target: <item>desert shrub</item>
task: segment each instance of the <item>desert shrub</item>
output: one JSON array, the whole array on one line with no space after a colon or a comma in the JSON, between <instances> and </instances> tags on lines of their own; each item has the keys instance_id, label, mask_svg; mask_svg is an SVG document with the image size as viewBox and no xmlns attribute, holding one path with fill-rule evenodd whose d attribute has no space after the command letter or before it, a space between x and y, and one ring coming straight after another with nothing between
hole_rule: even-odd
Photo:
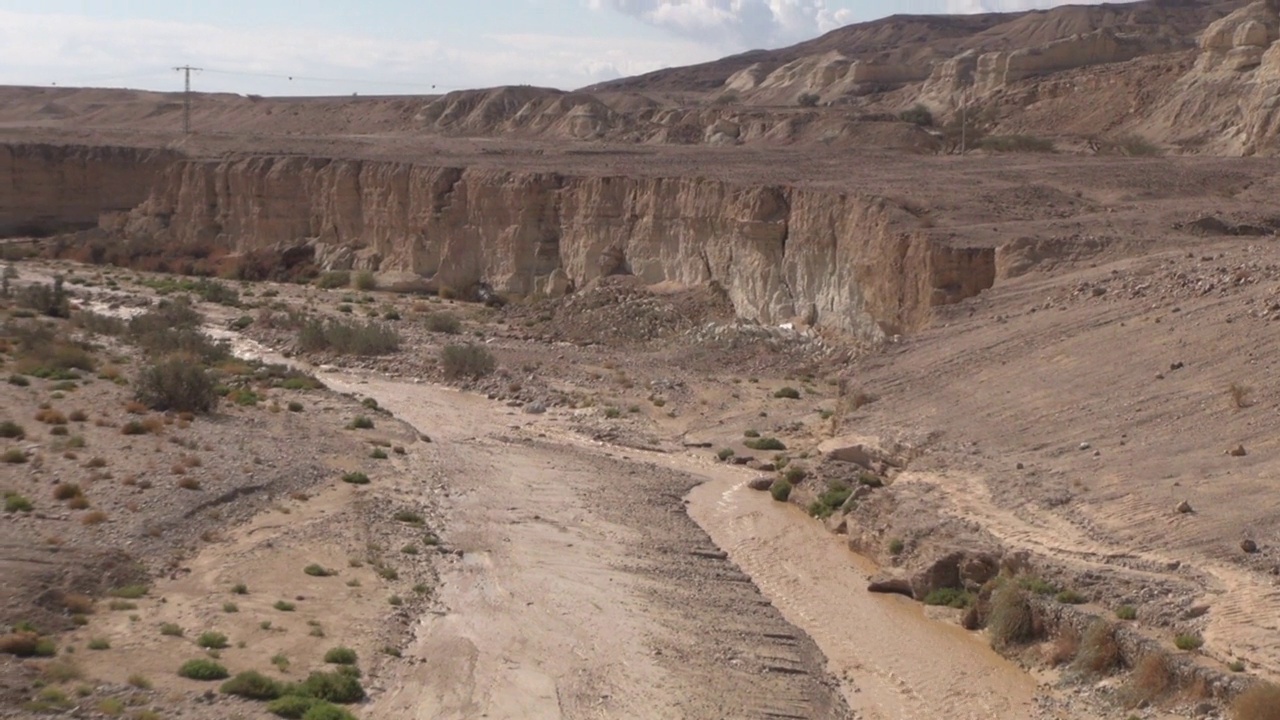
<instances>
[{"instance_id":1,"label":"desert shrub","mask_svg":"<svg viewBox=\"0 0 1280 720\"><path fill-rule=\"evenodd\" d=\"M789 464L787 468L783 471L783 477L793 484L797 484L801 482L807 477L808 473L804 467L794 464Z\"/></svg>"},{"instance_id":2,"label":"desert shrub","mask_svg":"<svg viewBox=\"0 0 1280 720\"><path fill-rule=\"evenodd\" d=\"M1115 635L1115 628L1105 620L1097 619L1089 626L1084 634L1075 664L1078 669L1091 674L1105 674L1118 667L1121 661L1120 648Z\"/></svg>"},{"instance_id":3,"label":"desert shrub","mask_svg":"<svg viewBox=\"0 0 1280 720\"><path fill-rule=\"evenodd\" d=\"M153 409L162 411L209 412L216 407L218 396L215 390L216 384L204 367L188 358L177 356L172 356L154 364L145 367L140 371L136 381L136 396L138 401Z\"/></svg>"},{"instance_id":4,"label":"desert shrub","mask_svg":"<svg viewBox=\"0 0 1280 720\"><path fill-rule=\"evenodd\" d=\"M253 700L267 701L279 698L284 691L281 683L256 671L246 671L238 674L225 682L220 688L220 692Z\"/></svg>"},{"instance_id":5,"label":"desert shrub","mask_svg":"<svg viewBox=\"0 0 1280 720\"><path fill-rule=\"evenodd\" d=\"M374 421L366 416L356 416L348 425L348 429L374 429Z\"/></svg>"},{"instance_id":6,"label":"desert shrub","mask_svg":"<svg viewBox=\"0 0 1280 720\"><path fill-rule=\"evenodd\" d=\"M5 421L0 424L0 438L15 439L23 439L25 436L25 429L20 425L11 421Z\"/></svg>"},{"instance_id":7,"label":"desert shrub","mask_svg":"<svg viewBox=\"0 0 1280 720\"><path fill-rule=\"evenodd\" d=\"M420 526L424 524L424 519L419 513L408 510L402 510L395 513L394 519L400 522Z\"/></svg>"},{"instance_id":8,"label":"desert shrub","mask_svg":"<svg viewBox=\"0 0 1280 720\"><path fill-rule=\"evenodd\" d=\"M1251 686L1237 697L1231 706L1233 720L1280 720L1280 686L1267 682L1260 682Z\"/></svg>"},{"instance_id":9,"label":"desert shrub","mask_svg":"<svg viewBox=\"0 0 1280 720\"><path fill-rule=\"evenodd\" d=\"M773 395L774 398L783 399L800 399L800 391L793 387L785 386L776 391Z\"/></svg>"},{"instance_id":10,"label":"desert shrub","mask_svg":"<svg viewBox=\"0 0 1280 720\"><path fill-rule=\"evenodd\" d=\"M1051 583L1041 578L1034 576L1022 577L1019 582L1020 586L1024 589L1035 594L1045 596L1058 594L1058 588Z\"/></svg>"},{"instance_id":11,"label":"desert shrub","mask_svg":"<svg viewBox=\"0 0 1280 720\"><path fill-rule=\"evenodd\" d=\"M330 351L341 354L368 356L384 355L398 351L400 346L400 336L394 329L375 322L364 322L353 320L323 320L313 319L306 322L299 331L298 345L305 352L315 352Z\"/></svg>"},{"instance_id":12,"label":"desert shrub","mask_svg":"<svg viewBox=\"0 0 1280 720\"><path fill-rule=\"evenodd\" d=\"M1049 651L1047 659L1051 666L1056 667L1072 661L1077 655L1079 651L1080 638L1078 633L1071 626L1063 626L1055 637Z\"/></svg>"},{"instance_id":13,"label":"desert shrub","mask_svg":"<svg viewBox=\"0 0 1280 720\"><path fill-rule=\"evenodd\" d=\"M174 623L163 623L160 627L160 633L165 636L177 637L181 637L184 633L183 629L178 625Z\"/></svg>"},{"instance_id":14,"label":"desert shrub","mask_svg":"<svg viewBox=\"0 0 1280 720\"><path fill-rule=\"evenodd\" d=\"M1234 382L1231 382L1228 388L1228 394L1234 407L1238 409L1243 409L1252 405L1251 396L1253 391L1251 387Z\"/></svg>"},{"instance_id":15,"label":"desert shrub","mask_svg":"<svg viewBox=\"0 0 1280 720\"><path fill-rule=\"evenodd\" d=\"M332 664L349 665L354 665L357 661L357 653L352 649L342 646L338 646L327 651L324 656L324 662Z\"/></svg>"},{"instance_id":16,"label":"desert shrub","mask_svg":"<svg viewBox=\"0 0 1280 720\"><path fill-rule=\"evenodd\" d=\"M722 461L726 461L731 458L735 455L735 451L730 448L723 448L717 452L716 457Z\"/></svg>"},{"instance_id":17,"label":"desert shrub","mask_svg":"<svg viewBox=\"0 0 1280 720\"><path fill-rule=\"evenodd\" d=\"M998 648L1024 643L1034 638L1035 629L1033 611L1024 590L1013 582L1004 582L992 593L991 606L987 621L987 626L992 646Z\"/></svg>"},{"instance_id":18,"label":"desert shrub","mask_svg":"<svg viewBox=\"0 0 1280 720\"><path fill-rule=\"evenodd\" d=\"M81 518L81 524L88 526L97 525L107 521L109 516L104 511L96 510L85 514Z\"/></svg>"},{"instance_id":19,"label":"desert shrub","mask_svg":"<svg viewBox=\"0 0 1280 720\"><path fill-rule=\"evenodd\" d=\"M56 654L56 649L51 640L40 637L38 633L27 630L20 629L14 632L4 635L0 635L0 654L7 654L19 657L48 657Z\"/></svg>"},{"instance_id":20,"label":"desert shrub","mask_svg":"<svg viewBox=\"0 0 1280 720\"><path fill-rule=\"evenodd\" d=\"M1050 139L1023 135L992 135L983 138L976 143L978 147L991 152L1015 153L1020 152L1051 153L1055 151L1054 143Z\"/></svg>"},{"instance_id":21,"label":"desert shrub","mask_svg":"<svg viewBox=\"0 0 1280 720\"><path fill-rule=\"evenodd\" d=\"M343 708L323 701L317 702L310 707L302 717L302 720L356 720L355 716Z\"/></svg>"},{"instance_id":22,"label":"desert shrub","mask_svg":"<svg viewBox=\"0 0 1280 720\"><path fill-rule=\"evenodd\" d=\"M820 96L814 93L801 93L797 99L797 106L809 108L816 107L820 99Z\"/></svg>"},{"instance_id":23,"label":"desert shrub","mask_svg":"<svg viewBox=\"0 0 1280 720\"><path fill-rule=\"evenodd\" d=\"M817 518L824 519L830 516L847 501L852 494L852 488L842 483L832 483L820 496L811 503L808 509L810 514Z\"/></svg>"},{"instance_id":24,"label":"desert shrub","mask_svg":"<svg viewBox=\"0 0 1280 720\"><path fill-rule=\"evenodd\" d=\"M363 270L356 273L353 279L353 285L357 290L366 291L373 291L376 287L376 279L373 273L367 270Z\"/></svg>"},{"instance_id":25,"label":"desert shrub","mask_svg":"<svg viewBox=\"0 0 1280 720\"><path fill-rule=\"evenodd\" d=\"M440 359L443 372L446 377L451 379L466 378L477 379L493 372L496 366L496 362L491 352L486 347L470 344L451 344L445 346L441 351Z\"/></svg>"},{"instance_id":26,"label":"desert shrub","mask_svg":"<svg viewBox=\"0 0 1280 720\"><path fill-rule=\"evenodd\" d=\"M318 564L313 563L304 568L304 573L314 577L328 577L335 574L333 571L329 570Z\"/></svg>"},{"instance_id":27,"label":"desert shrub","mask_svg":"<svg viewBox=\"0 0 1280 720\"><path fill-rule=\"evenodd\" d=\"M888 546L889 553L895 556L899 555L905 550L905 544L903 540L896 538L891 540Z\"/></svg>"},{"instance_id":28,"label":"desert shrub","mask_svg":"<svg viewBox=\"0 0 1280 720\"><path fill-rule=\"evenodd\" d=\"M358 702L365 698L365 692L358 679L349 674L340 672L312 672L301 685L301 689L306 695L330 702L337 703L351 703Z\"/></svg>"},{"instance_id":29,"label":"desert shrub","mask_svg":"<svg viewBox=\"0 0 1280 720\"><path fill-rule=\"evenodd\" d=\"M386 452L381 448L374 448L370 454L370 458L375 459L383 460L388 458Z\"/></svg>"},{"instance_id":30,"label":"desert shrub","mask_svg":"<svg viewBox=\"0 0 1280 720\"><path fill-rule=\"evenodd\" d=\"M87 644L87 648L90 650L105 650L110 649L110 644L108 640L104 638L91 638Z\"/></svg>"},{"instance_id":31,"label":"desert shrub","mask_svg":"<svg viewBox=\"0 0 1280 720\"><path fill-rule=\"evenodd\" d=\"M900 120L924 127L928 127L934 125L934 119L929 109L922 104L917 104L911 108L901 111L898 116Z\"/></svg>"},{"instance_id":32,"label":"desert shrub","mask_svg":"<svg viewBox=\"0 0 1280 720\"><path fill-rule=\"evenodd\" d=\"M1153 653L1142 656L1130 676L1124 692L1129 705L1136 706L1151 702L1168 692L1173 685L1174 681L1172 672L1165 657L1159 653Z\"/></svg>"},{"instance_id":33,"label":"desert shrub","mask_svg":"<svg viewBox=\"0 0 1280 720\"><path fill-rule=\"evenodd\" d=\"M362 485L369 484L370 481L368 477L365 473L356 471L345 473L342 477L342 481L349 484Z\"/></svg>"},{"instance_id":34,"label":"desert shrub","mask_svg":"<svg viewBox=\"0 0 1280 720\"><path fill-rule=\"evenodd\" d=\"M969 607L973 601L973 596L969 592L955 588L939 588L928 593L923 601L925 605L943 606L961 609Z\"/></svg>"},{"instance_id":35,"label":"desert shrub","mask_svg":"<svg viewBox=\"0 0 1280 720\"><path fill-rule=\"evenodd\" d=\"M1196 633L1182 633L1175 636L1174 643L1179 650L1188 651L1192 651L1197 650L1202 647L1204 642L1202 637Z\"/></svg>"},{"instance_id":36,"label":"desert shrub","mask_svg":"<svg viewBox=\"0 0 1280 720\"><path fill-rule=\"evenodd\" d=\"M351 281L350 273L345 271L330 271L322 274L316 279L315 284L322 289L334 289L348 286Z\"/></svg>"},{"instance_id":37,"label":"desert shrub","mask_svg":"<svg viewBox=\"0 0 1280 720\"><path fill-rule=\"evenodd\" d=\"M64 279L60 275L55 277L52 284L34 284L23 288L17 293L16 301L19 306L27 308L46 316L64 318L70 317L70 309L69 300L64 289Z\"/></svg>"},{"instance_id":38,"label":"desert shrub","mask_svg":"<svg viewBox=\"0 0 1280 720\"><path fill-rule=\"evenodd\" d=\"M770 487L770 493L775 501L783 502L787 501L793 488L792 484L784 479L776 479Z\"/></svg>"},{"instance_id":39,"label":"desert shrub","mask_svg":"<svg viewBox=\"0 0 1280 720\"><path fill-rule=\"evenodd\" d=\"M273 604L273 608L282 612L292 612L296 609L296 605L294 603L283 600L278 600Z\"/></svg>"},{"instance_id":40,"label":"desert shrub","mask_svg":"<svg viewBox=\"0 0 1280 720\"><path fill-rule=\"evenodd\" d=\"M770 437L761 437L744 441L744 445L751 449L762 451L781 451L786 450L786 445L781 441L776 438Z\"/></svg>"},{"instance_id":41,"label":"desert shrub","mask_svg":"<svg viewBox=\"0 0 1280 720\"><path fill-rule=\"evenodd\" d=\"M303 411L304 407L302 403L295 401L290 401L287 405L287 409L291 412L297 413Z\"/></svg>"},{"instance_id":42,"label":"desert shrub","mask_svg":"<svg viewBox=\"0 0 1280 720\"><path fill-rule=\"evenodd\" d=\"M241 583L237 583L232 586L230 591L234 594L243 595L248 594L247 584Z\"/></svg>"},{"instance_id":43,"label":"desert shrub","mask_svg":"<svg viewBox=\"0 0 1280 720\"><path fill-rule=\"evenodd\" d=\"M447 334L457 334L461 332L462 328L462 323L456 316L448 312L437 312L427 316L425 323L427 329L432 332Z\"/></svg>"},{"instance_id":44,"label":"desert shrub","mask_svg":"<svg viewBox=\"0 0 1280 720\"><path fill-rule=\"evenodd\" d=\"M229 646L227 635L221 633L212 631L208 631L201 634L197 639L196 644L201 647L209 649L223 649Z\"/></svg>"},{"instance_id":45,"label":"desert shrub","mask_svg":"<svg viewBox=\"0 0 1280 720\"><path fill-rule=\"evenodd\" d=\"M229 677L229 673L225 667L216 662L206 659L194 659L184 663L178 670L178 675L190 679L204 681L224 680Z\"/></svg>"},{"instance_id":46,"label":"desert shrub","mask_svg":"<svg viewBox=\"0 0 1280 720\"><path fill-rule=\"evenodd\" d=\"M1118 619L1125 620L1134 620L1137 616L1137 610L1133 606L1127 605L1122 605L1115 609L1115 614Z\"/></svg>"},{"instance_id":47,"label":"desert shrub","mask_svg":"<svg viewBox=\"0 0 1280 720\"><path fill-rule=\"evenodd\" d=\"M309 710L319 702L313 698L309 698L296 695L286 695L272 701L266 706L266 710L270 713L289 720L299 720Z\"/></svg>"},{"instance_id":48,"label":"desert shrub","mask_svg":"<svg viewBox=\"0 0 1280 720\"><path fill-rule=\"evenodd\" d=\"M152 357L179 355L195 357L207 363L223 360L230 355L229 346L223 342L215 342L202 333L203 317L184 299L165 302L155 308L130 320L128 335L130 340Z\"/></svg>"},{"instance_id":49,"label":"desert shrub","mask_svg":"<svg viewBox=\"0 0 1280 720\"><path fill-rule=\"evenodd\" d=\"M9 513L22 512L31 512L33 509L33 504L25 497L16 493L7 493L4 498L5 502L5 511ZM6 453L6 462L10 462ZM23 455L23 461L25 461L25 455Z\"/></svg>"},{"instance_id":50,"label":"desert shrub","mask_svg":"<svg viewBox=\"0 0 1280 720\"><path fill-rule=\"evenodd\" d=\"M1068 589L1060 591L1056 594L1055 599L1059 602L1065 604L1082 604L1087 602L1087 598L1082 594L1074 590Z\"/></svg>"}]
</instances>

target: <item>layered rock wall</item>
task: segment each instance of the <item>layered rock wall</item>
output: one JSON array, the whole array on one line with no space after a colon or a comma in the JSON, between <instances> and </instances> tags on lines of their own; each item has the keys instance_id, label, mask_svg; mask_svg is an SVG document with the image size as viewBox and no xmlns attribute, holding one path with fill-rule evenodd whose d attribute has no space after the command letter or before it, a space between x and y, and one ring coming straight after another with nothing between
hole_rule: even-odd
<instances>
[{"instance_id":1,"label":"layered rock wall","mask_svg":"<svg viewBox=\"0 0 1280 720\"><path fill-rule=\"evenodd\" d=\"M582 177L362 161L290 157L249 157L230 160L184 161L169 166L148 198L115 227L128 235L149 235L172 242L213 242L238 251L311 245L325 266L415 274L434 287L464 288L482 280L509 294L554 293L612 274L632 274L647 283L720 284L741 316L769 323L798 319L872 339L918 327L927 321L932 306L974 295L994 281L994 253L986 249L955 249L932 242L902 210L880 198L787 187L744 186L701 178Z\"/></svg>"},{"instance_id":2,"label":"layered rock wall","mask_svg":"<svg viewBox=\"0 0 1280 720\"><path fill-rule=\"evenodd\" d=\"M96 226L101 212L112 210L129 210L147 198L156 177L176 160L176 156L168 152L114 147L86 147L37 144L0 145L0 236L41 236Z\"/></svg>"}]
</instances>

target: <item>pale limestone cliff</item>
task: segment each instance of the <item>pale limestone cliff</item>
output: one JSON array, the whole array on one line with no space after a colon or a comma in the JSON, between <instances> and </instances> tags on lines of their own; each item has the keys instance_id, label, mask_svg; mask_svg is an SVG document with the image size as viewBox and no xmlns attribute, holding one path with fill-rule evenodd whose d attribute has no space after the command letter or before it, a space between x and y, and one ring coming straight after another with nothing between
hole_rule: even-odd
<instances>
[{"instance_id":1,"label":"pale limestone cliff","mask_svg":"<svg viewBox=\"0 0 1280 720\"><path fill-rule=\"evenodd\" d=\"M128 210L140 203L149 193L155 177L175 160L176 156L165 152L109 147L81 147L38 144L0 145L0 236L31 235L39 236L96 226L100 213L110 210Z\"/></svg>"},{"instance_id":2,"label":"pale limestone cliff","mask_svg":"<svg viewBox=\"0 0 1280 720\"><path fill-rule=\"evenodd\" d=\"M214 242L239 251L312 245L323 264L421 276L428 286L464 288L482 280L509 294L556 293L610 274L631 273L647 283L720 284L742 317L775 324L799 318L870 340L923 326L932 306L971 297L994 282L994 252L988 249L957 249L933 242L916 228L911 217L883 199L785 187L744 186L700 178L584 177L296 157L254 157L219 161L187 161L173 164L120 230L129 235L149 235L173 242Z\"/></svg>"},{"instance_id":3,"label":"pale limestone cliff","mask_svg":"<svg viewBox=\"0 0 1280 720\"><path fill-rule=\"evenodd\" d=\"M1180 80L1168 102L1158 109L1148 125L1154 133L1165 135L1188 149L1227 154L1274 154L1280 151L1280 0L1263 0L1246 6L1211 24L1201 36L1200 52L1193 70Z\"/></svg>"}]
</instances>

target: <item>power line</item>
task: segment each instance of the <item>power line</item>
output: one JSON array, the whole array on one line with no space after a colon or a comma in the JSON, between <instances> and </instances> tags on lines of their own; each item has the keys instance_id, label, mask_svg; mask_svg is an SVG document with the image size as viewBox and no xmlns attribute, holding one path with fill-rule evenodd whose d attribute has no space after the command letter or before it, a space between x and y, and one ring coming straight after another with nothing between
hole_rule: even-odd
<instances>
[{"instance_id":1,"label":"power line","mask_svg":"<svg viewBox=\"0 0 1280 720\"><path fill-rule=\"evenodd\" d=\"M188 65L172 68L176 71L184 73L185 80L183 128L184 134L190 134L191 96L191 75L192 71L199 72L203 70L200 68L195 68Z\"/></svg>"},{"instance_id":2,"label":"power line","mask_svg":"<svg viewBox=\"0 0 1280 720\"><path fill-rule=\"evenodd\" d=\"M385 81L349 78L328 78L255 72L237 71L213 69L207 69L206 72L226 75L280 79L291 81L337 83L343 83L363 85L374 85L438 89L436 84L406 82L400 81Z\"/></svg>"}]
</instances>

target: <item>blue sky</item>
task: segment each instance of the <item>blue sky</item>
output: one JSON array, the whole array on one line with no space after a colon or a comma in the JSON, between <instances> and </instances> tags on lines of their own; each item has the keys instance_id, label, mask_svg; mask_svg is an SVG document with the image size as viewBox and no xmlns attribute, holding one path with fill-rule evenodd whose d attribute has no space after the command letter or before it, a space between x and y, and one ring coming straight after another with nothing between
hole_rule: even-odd
<instances>
[{"instance_id":1,"label":"blue sky","mask_svg":"<svg viewBox=\"0 0 1280 720\"><path fill-rule=\"evenodd\" d=\"M753 48L786 46L846 24L898 13L976 12L1024 9L1064 4L1045 0L695 0L275 0L0 0L0 84L131 87L164 90L181 88L181 78L170 68L187 63L208 69L193 79L200 90L285 95L424 93L505 84L529 84L568 88L669 66L700 62Z\"/></svg>"}]
</instances>

